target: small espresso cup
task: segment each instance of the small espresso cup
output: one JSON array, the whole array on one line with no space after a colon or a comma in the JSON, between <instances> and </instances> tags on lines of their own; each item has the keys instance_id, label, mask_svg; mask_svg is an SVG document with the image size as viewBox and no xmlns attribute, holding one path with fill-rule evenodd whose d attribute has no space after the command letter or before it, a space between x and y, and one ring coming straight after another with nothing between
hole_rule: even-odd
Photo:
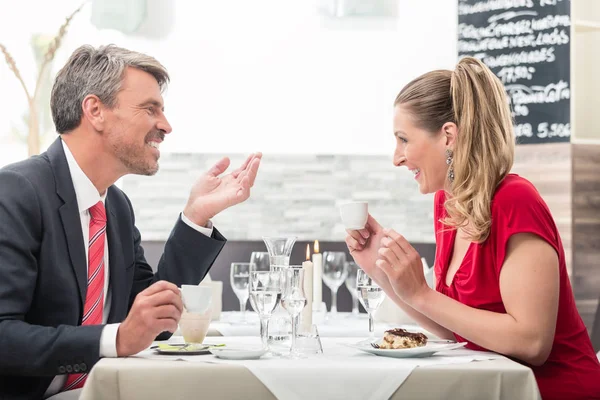
<instances>
[{"instance_id":1,"label":"small espresso cup","mask_svg":"<svg viewBox=\"0 0 600 400\"><path fill-rule=\"evenodd\" d=\"M196 285L181 285L181 293L184 306L186 311L192 313L203 314L211 308L212 298L212 287Z\"/></svg>"},{"instance_id":2,"label":"small espresso cup","mask_svg":"<svg viewBox=\"0 0 600 400\"><path fill-rule=\"evenodd\" d=\"M364 201L354 201L340 204L339 209L341 218L346 229L352 230L356 230L363 229L367 223L368 217L368 202Z\"/></svg>"}]
</instances>

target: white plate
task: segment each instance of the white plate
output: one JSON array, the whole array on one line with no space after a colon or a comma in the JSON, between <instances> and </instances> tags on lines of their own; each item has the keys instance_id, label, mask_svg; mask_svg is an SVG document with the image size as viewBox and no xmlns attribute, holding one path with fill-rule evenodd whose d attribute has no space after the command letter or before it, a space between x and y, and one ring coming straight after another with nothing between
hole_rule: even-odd
<instances>
[{"instance_id":1,"label":"white plate","mask_svg":"<svg viewBox=\"0 0 600 400\"><path fill-rule=\"evenodd\" d=\"M247 360L258 359L265 354L269 350L265 349L246 349L224 348L210 348L209 351L214 355L219 358L233 360Z\"/></svg>"},{"instance_id":2,"label":"white plate","mask_svg":"<svg viewBox=\"0 0 600 400\"><path fill-rule=\"evenodd\" d=\"M404 349L378 349L374 348L369 344L358 343L354 344L348 344L348 346L365 352L380 356L399 358L413 358L428 357L437 352L450 350L464 347L468 343L464 342L459 343L450 343L446 344L442 343L428 343L424 346Z\"/></svg>"}]
</instances>

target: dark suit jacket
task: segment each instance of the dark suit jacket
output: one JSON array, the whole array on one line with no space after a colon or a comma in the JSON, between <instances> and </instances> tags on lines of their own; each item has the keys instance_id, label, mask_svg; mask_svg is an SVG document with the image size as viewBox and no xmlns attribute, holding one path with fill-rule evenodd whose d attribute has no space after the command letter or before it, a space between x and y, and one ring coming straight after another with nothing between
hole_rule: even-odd
<instances>
[{"instance_id":1,"label":"dark suit jacket","mask_svg":"<svg viewBox=\"0 0 600 400\"><path fill-rule=\"evenodd\" d=\"M103 325L80 326L87 285L87 263L76 196L61 141L57 139L47 152L1 169L0 174L0 399L40 399L55 375L77 370L88 371L99 359L99 343ZM109 248L110 287L112 299L108 323L120 322L125 319L136 295L157 280L165 280L178 284L197 284L206 274L223 247L225 240L216 229L210 238L194 230L179 219L169 237L155 275L146 261L140 243L140 234L135 225L133 209L127 196L115 186L110 186L106 196L107 232Z\"/></svg>"}]
</instances>

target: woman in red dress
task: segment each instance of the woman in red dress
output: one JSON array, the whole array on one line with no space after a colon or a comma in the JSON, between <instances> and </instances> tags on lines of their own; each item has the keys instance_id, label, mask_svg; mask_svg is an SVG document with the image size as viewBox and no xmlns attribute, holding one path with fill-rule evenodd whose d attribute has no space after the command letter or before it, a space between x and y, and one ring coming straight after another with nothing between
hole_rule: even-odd
<instances>
[{"instance_id":1,"label":"woman in red dress","mask_svg":"<svg viewBox=\"0 0 600 400\"><path fill-rule=\"evenodd\" d=\"M388 296L425 328L440 337L468 342L468 348L490 350L507 356L532 368L543 399L600 399L600 366L585 327L578 313L566 268L564 251L559 233L547 206L533 185L522 177L509 173L513 163L515 141L511 116L504 88L495 75L479 60L467 56L459 62L454 71L441 70L427 73L410 82L398 95L395 102L394 133L397 142L393 164L406 167L414 173L421 193L435 193L434 210L436 243L435 290L428 288L424 277L420 256L404 237L391 229L383 229L371 215L364 230L348 231L346 242L355 260L384 290Z\"/></svg>"}]
</instances>

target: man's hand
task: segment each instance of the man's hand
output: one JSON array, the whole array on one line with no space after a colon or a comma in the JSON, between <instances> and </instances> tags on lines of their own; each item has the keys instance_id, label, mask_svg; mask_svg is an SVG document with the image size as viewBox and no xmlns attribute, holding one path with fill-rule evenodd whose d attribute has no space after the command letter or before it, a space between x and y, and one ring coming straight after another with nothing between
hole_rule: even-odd
<instances>
[{"instance_id":1,"label":"man's hand","mask_svg":"<svg viewBox=\"0 0 600 400\"><path fill-rule=\"evenodd\" d=\"M162 331L175 332L183 309L183 304L178 287L172 283L160 280L138 294L126 319L118 328L116 344L118 357L133 355L147 348Z\"/></svg>"},{"instance_id":2,"label":"man's hand","mask_svg":"<svg viewBox=\"0 0 600 400\"><path fill-rule=\"evenodd\" d=\"M254 153L249 156L241 167L227 175L220 177L230 165L230 160L226 157L217 162L207 173L201 176L192 188L188 202L183 212L186 217L199 226L206 226L209 220L220 212L249 198L250 194L250 190L254 183L262 157L262 153Z\"/></svg>"}]
</instances>

